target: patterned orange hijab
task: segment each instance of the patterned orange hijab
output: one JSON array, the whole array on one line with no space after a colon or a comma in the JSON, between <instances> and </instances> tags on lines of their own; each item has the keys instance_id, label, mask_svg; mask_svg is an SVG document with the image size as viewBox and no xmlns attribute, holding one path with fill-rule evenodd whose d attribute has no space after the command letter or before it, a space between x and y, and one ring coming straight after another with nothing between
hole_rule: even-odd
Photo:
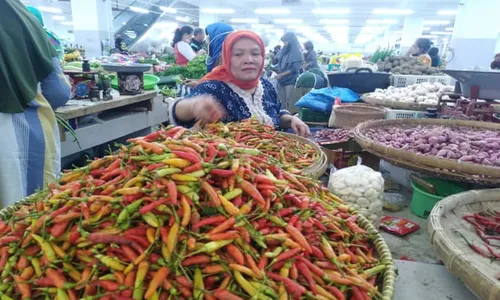
<instances>
[{"instance_id":1,"label":"patterned orange hijab","mask_svg":"<svg viewBox=\"0 0 500 300\"><path fill-rule=\"evenodd\" d=\"M231 72L231 61L233 45L239 40L243 38L247 38L257 42L260 47L263 57L265 57L265 47L263 42L259 35L249 30L239 30L228 35L224 43L222 53L222 65L215 68L201 79L200 82L215 80L226 82L231 82L242 89L247 90L255 88L258 84L260 79L260 75L254 81L241 81L235 78ZM262 73L264 66L264 58L261 67L260 65L259 74Z\"/></svg>"}]
</instances>

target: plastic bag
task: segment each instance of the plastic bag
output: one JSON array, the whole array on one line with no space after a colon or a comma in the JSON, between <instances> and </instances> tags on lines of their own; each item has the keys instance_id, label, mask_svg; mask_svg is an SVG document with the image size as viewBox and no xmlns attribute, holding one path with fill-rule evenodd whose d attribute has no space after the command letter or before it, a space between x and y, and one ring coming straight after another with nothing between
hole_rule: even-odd
<instances>
[{"instance_id":1,"label":"plastic bag","mask_svg":"<svg viewBox=\"0 0 500 300\"><path fill-rule=\"evenodd\" d=\"M372 222L378 228L379 223L382 216L382 211L384 195L384 181L381 173L377 172L366 166L360 165L361 161L359 158L357 166L350 167L339 170L333 168L331 172L328 184L328 189L333 193L342 199L345 203Z\"/></svg>"},{"instance_id":2,"label":"plastic bag","mask_svg":"<svg viewBox=\"0 0 500 300\"><path fill-rule=\"evenodd\" d=\"M340 98L342 102L355 102L359 101L360 97L358 94L347 88L333 87L335 88L329 88L315 89L311 91L302 97L295 105L297 107L307 108L325 113L330 113L336 97Z\"/></svg>"}]
</instances>

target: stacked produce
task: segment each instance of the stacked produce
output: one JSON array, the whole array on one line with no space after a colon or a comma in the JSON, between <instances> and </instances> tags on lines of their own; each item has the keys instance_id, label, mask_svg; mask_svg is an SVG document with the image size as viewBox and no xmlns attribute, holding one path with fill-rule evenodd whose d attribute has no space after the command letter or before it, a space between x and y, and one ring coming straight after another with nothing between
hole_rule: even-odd
<instances>
[{"instance_id":1,"label":"stacked produce","mask_svg":"<svg viewBox=\"0 0 500 300\"><path fill-rule=\"evenodd\" d=\"M9 219L0 225L0 290L2 299L239 299L367 299L381 295L377 287L387 266L374 257L375 251L367 232L356 224L356 218L341 201L318 184L304 177L292 175L270 161L258 151L203 133L195 134L176 127L156 132L142 138L137 138L115 154L93 161L87 166L64 173L58 182L30 198L29 202L16 208Z\"/></svg>"},{"instance_id":2,"label":"stacked produce","mask_svg":"<svg viewBox=\"0 0 500 300\"><path fill-rule=\"evenodd\" d=\"M378 70L382 72L382 71L389 72L394 74L407 75L445 75L437 68L426 65L419 61L418 57L404 56L389 56L391 57L386 57L382 60L377 61Z\"/></svg>"},{"instance_id":3,"label":"stacked produce","mask_svg":"<svg viewBox=\"0 0 500 300\"><path fill-rule=\"evenodd\" d=\"M326 128L328 129L323 129L318 131L315 135L316 139L323 141L327 141L342 142L347 141L352 138L354 137L353 132L351 129L347 129L339 128L341 129Z\"/></svg>"},{"instance_id":4,"label":"stacked produce","mask_svg":"<svg viewBox=\"0 0 500 300\"><path fill-rule=\"evenodd\" d=\"M433 105L437 105L440 97L443 93L452 92L454 91L454 87L444 85L438 82L433 83L425 82L418 84L410 85L406 87L399 87L399 88L392 86L386 89L376 89L375 92L365 94L364 97L382 101L395 101L407 103L420 103Z\"/></svg>"},{"instance_id":5,"label":"stacked produce","mask_svg":"<svg viewBox=\"0 0 500 300\"><path fill-rule=\"evenodd\" d=\"M411 127L397 125L399 126L386 126L368 129L363 134L368 138L387 146L408 151L414 153L429 155L456 160L459 162L470 162L488 165L500 166L500 132L488 130L463 127L455 127L432 125Z\"/></svg>"},{"instance_id":6,"label":"stacked produce","mask_svg":"<svg viewBox=\"0 0 500 300\"><path fill-rule=\"evenodd\" d=\"M250 119L244 122L223 124L222 123L207 125L206 128L207 132L230 140L234 143L238 143L259 150L280 162L286 170L295 174L299 173L319 160L321 154L311 145L289 137L276 131L272 126L264 125L254 119Z\"/></svg>"},{"instance_id":7,"label":"stacked produce","mask_svg":"<svg viewBox=\"0 0 500 300\"><path fill-rule=\"evenodd\" d=\"M162 72L155 73L156 76L165 76L180 75L186 79L199 79L206 75L207 71L205 62L206 58L206 55L199 55L191 61L189 63L187 66L172 65L169 68Z\"/></svg>"}]
</instances>

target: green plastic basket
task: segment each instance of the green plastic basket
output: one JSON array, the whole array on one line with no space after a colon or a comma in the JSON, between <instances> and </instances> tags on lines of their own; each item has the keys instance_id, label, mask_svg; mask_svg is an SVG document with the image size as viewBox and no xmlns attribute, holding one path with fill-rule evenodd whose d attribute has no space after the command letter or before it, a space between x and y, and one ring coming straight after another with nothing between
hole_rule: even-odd
<instances>
[{"instance_id":1,"label":"green plastic basket","mask_svg":"<svg viewBox=\"0 0 500 300\"><path fill-rule=\"evenodd\" d=\"M331 114L327 114L310 109L306 108L300 108L299 111L299 117L303 122L308 123L328 123L329 118Z\"/></svg>"},{"instance_id":2,"label":"green plastic basket","mask_svg":"<svg viewBox=\"0 0 500 300\"><path fill-rule=\"evenodd\" d=\"M411 209L413 213L422 218L427 219L430 213L437 202L448 196L459 193L460 193L466 190L457 183L452 181L448 181L435 178L429 178L424 178L424 180L432 184L436 188L437 195L428 193L412 180L411 185L413 189L413 194L411 204Z\"/></svg>"}]
</instances>

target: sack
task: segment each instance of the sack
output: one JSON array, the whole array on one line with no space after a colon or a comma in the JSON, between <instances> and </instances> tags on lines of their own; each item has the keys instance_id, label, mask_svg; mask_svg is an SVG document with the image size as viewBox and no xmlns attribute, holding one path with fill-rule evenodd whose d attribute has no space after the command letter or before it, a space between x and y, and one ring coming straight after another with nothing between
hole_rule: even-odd
<instances>
[{"instance_id":1,"label":"sack","mask_svg":"<svg viewBox=\"0 0 500 300\"><path fill-rule=\"evenodd\" d=\"M324 88L328 86L328 79L324 73L321 70L317 69L312 69L308 71L301 74L298 78L295 85L296 88L312 88L317 89Z\"/></svg>"},{"instance_id":2,"label":"sack","mask_svg":"<svg viewBox=\"0 0 500 300\"><path fill-rule=\"evenodd\" d=\"M382 213L384 194L384 181L381 173L375 171L368 167L361 165L361 159L358 159L358 165L338 170L332 168L328 184L328 190L342 199L345 203L372 222L378 228Z\"/></svg>"},{"instance_id":3,"label":"sack","mask_svg":"<svg viewBox=\"0 0 500 300\"><path fill-rule=\"evenodd\" d=\"M325 113L330 113L334 104L336 96L340 98L342 102L356 102L360 100L360 96L358 94L347 88L333 87L335 88L329 88L315 89L311 91L302 97L294 106L302 108L307 108Z\"/></svg>"}]
</instances>

